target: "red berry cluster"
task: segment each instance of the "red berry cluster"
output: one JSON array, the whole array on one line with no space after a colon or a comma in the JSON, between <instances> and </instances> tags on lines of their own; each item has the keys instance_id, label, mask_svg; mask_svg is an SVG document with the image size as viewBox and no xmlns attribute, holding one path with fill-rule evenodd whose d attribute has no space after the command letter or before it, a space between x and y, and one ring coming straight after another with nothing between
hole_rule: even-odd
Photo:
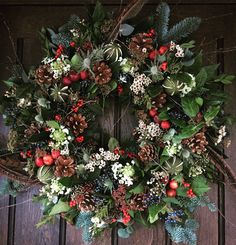
<instances>
[{"instance_id":1,"label":"red berry cluster","mask_svg":"<svg viewBox=\"0 0 236 245\"><path fill-rule=\"evenodd\" d=\"M145 36L148 37L152 38L155 37L156 33L155 29L151 28L146 34L145 32Z\"/></svg>"},{"instance_id":2,"label":"red berry cluster","mask_svg":"<svg viewBox=\"0 0 236 245\"><path fill-rule=\"evenodd\" d=\"M190 183L188 183L184 181L183 180L183 185L185 188L189 188L186 192L187 196L190 198L197 196L193 193L192 187L191 189L190 186L191 186Z\"/></svg>"},{"instance_id":3,"label":"red berry cluster","mask_svg":"<svg viewBox=\"0 0 236 245\"><path fill-rule=\"evenodd\" d=\"M84 101L85 100L82 99L78 100L76 104L72 106L71 110L74 112L78 112L79 108L83 107L84 103Z\"/></svg>"},{"instance_id":4,"label":"red berry cluster","mask_svg":"<svg viewBox=\"0 0 236 245\"><path fill-rule=\"evenodd\" d=\"M84 142L84 136L80 135L82 136L75 137L77 138L75 139L77 143L81 143Z\"/></svg>"},{"instance_id":5,"label":"red berry cluster","mask_svg":"<svg viewBox=\"0 0 236 245\"><path fill-rule=\"evenodd\" d=\"M157 50L158 49L152 50L149 54L149 59L153 61L155 60L158 55L162 55L165 54L168 49L168 46L162 46ZM165 61L159 66L161 67L159 67L162 72L166 71L168 67L168 63Z\"/></svg>"},{"instance_id":6,"label":"red berry cluster","mask_svg":"<svg viewBox=\"0 0 236 245\"><path fill-rule=\"evenodd\" d=\"M123 92L123 86L120 84L119 83L117 87L118 95L121 95Z\"/></svg>"},{"instance_id":7,"label":"red berry cluster","mask_svg":"<svg viewBox=\"0 0 236 245\"><path fill-rule=\"evenodd\" d=\"M76 206L77 204L75 200L71 200L69 203L69 205L71 208Z\"/></svg>"},{"instance_id":8,"label":"red berry cluster","mask_svg":"<svg viewBox=\"0 0 236 245\"><path fill-rule=\"evenodd\" d=\"M117 155L119 154L119 155L123 156L127 156L129 158L137 158L138 157L135 153L126 151L118 148L114 149L113 153Z\"/></svg>"},{"instance_id":9,"label":"red berry cluster","mask_svg":"<svg viewBox=\"0 0 236 245\"><path fill-rule=\"evenodd\" d=\"M149 111L149 115L153 118L154 122L158 123L161 127L162 129L167 130L169 129L171 125L169 121L166 120L164 121L159 120L158 115L160 114L157 112L157 108L151 108Z\"/></svg>"},{"instance_id":10,"label":"red berry cluster","mask_svg":"<svg viewBox=\"0 0 236 245\"><path fill-rule=\"evenodd\" d=\"M57 51L56 49L56 54L55 59L59 58L63 52L64 48L63 45L60 44L58 47Z\"/></svg>"}]
</instances>

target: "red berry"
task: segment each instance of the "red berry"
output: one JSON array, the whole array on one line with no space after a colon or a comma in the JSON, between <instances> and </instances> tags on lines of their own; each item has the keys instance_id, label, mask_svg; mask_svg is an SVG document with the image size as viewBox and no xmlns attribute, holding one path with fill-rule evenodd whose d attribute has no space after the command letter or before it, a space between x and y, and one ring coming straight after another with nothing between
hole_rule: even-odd
<instances>
[{"instance_id":1,"label":"red berry","mask_svg":"<svg viewBox=\"0 0 236 245\"><path fill-rule=\"evenodd\" d=\"M53 157L50 155L48 154L43 157L43 161L45 165L52 165L54 161Z\"/></svg>"},{"instance_id":2,"label":"red berry","mask_svg":"<svg viewBox=\"0 0 236 245\"><path fill-rule=\"evenodd\" d=\"M185 182L183 183L184 187L189 188L190 186L190 184Z\"/></svg>"},{"instance_id":3,"label":"red berry","mask_svg":"<svg viewBox=\"0 0 236 245\"><path fill-rule=\"evenodd\" d=\"M149 110L149 114L151 117L155 117L157 114L157 109L156 108L152 108Z\"/></svg>"},{"instance_id":4,"label":"red berry","mask_svg":"<svg viewBox=\"0 0 236 245\"><path fill-rule=\"evenodd\" d=\"M170 128L170 122L168 121L162 121L161 123L161 127L162 129L166 129L166 130Z\"/></svg>"},{"instance_id":5,"label":"red berry","mask_svg":"<svg viewBox=\"0 0 236 245\"><path fill-rule=\"evenodd\" d=\"M168 49L169 48L165 46L161 46L159 49L160 56L161 55L163 55Z\"/></svg>"},{"instance_id":6,"label":"red berry","mask_svg":"<svg viewBox=\"0 0 236 245\"><path fill-rule=\"evenodd\" d=\"M167 66L168 68L167 64L168 66L167 62L163 62L160 67L160 70L163 71L167 70Z\"/></svg>"},{"instance_id":7,"label":"red berry","mask_svg":"<svg viewBox=\"0 0 236 245\"><path fill-rule=\"evenodd\" d=\"M70 78L68 77L63 77L63 83L66 87L67 86L71 85L72 82Z\"/></svg>"},{"instance_id":8,"label":"red berry","mask_svg":"<svg viewBox=\"0 0 236 245\"><path fill-rule=\"evenodd\" d=\"M169 197L175 197L177 193L176 190L172 189L170 189L166 191L166 195Z\"/></svg>"},{"instance_id":9,"label":"red berry","mask_svg":"<svg viewBox=\"0 0 236 245\"><path fill-rule=\"evenodd\" d=\"M78 99L77 105L80 109L84 104L84 100L80 99L79 101Z\"/></svg>"},{"instance_id":10,"label":"red berry","mask_svg":"<svg viewBox=\"0 0 236 245\"><path fill-rule=\"evenodd\" d=\"M80 74L80 76L82 80L86 80L88 77L88 72L84 70L85 71L81 71Z\"/></svg>"},{"instance_id":11,"label":"red berry","mask_svg":"<svg viewBox=\"0 0 236 245\"><path fill-rule=\"evenodd\" d=\"M75 82L79 80L80 80L80 74L74 71L71 71L69 75L69 79L73 82Z\"/></svg>"},{"instance_id":12,"label":"red berry","mask_svg":"<svg viewBox=\"0 0 236 245\"><path fill-rule=\"evenodd\" d=\"M76 142L81 143L84 141L84 136L80 136L76 137Z\"/></svg>"},{"instance_id":13,"label":"red berry","mask_svg":"<svg viewBox=\"0 0 236 245\"><path fill-rule=\"evenodd\" d=\"M73 41L71 41L70 44L71 47L75 47L76 43Z\"/></svg>"},{"instance_id":14,"label":"red berry","mask_svg":"<svg viewBox=\"0 0 236 245\"><path fill-rule=\"evenodd\" d=\"M53 159L57 159L60 155L60 150L52 150L51 153L51 155Z\"/></svg>"},{"instance_id":15,"label":"red berry","mask_svg":"<svg viewBox=\"0 0 236 245\"><path fill-rule=\"evenodd\" d=\"M56 121L61 121L62 117L60 114L56 114L58 115L54 115L56 116L54 117Z\"/></svg>"},{"instance_id":16,"label":"red berry","mask_svg":"<svg viewBox=\"0 0 236 245\"><path fill-rule=\"evenodd\" d=\"M43 158L36 158L35 161L35 165L38 167L42 167L44 164Z\"/></svg>"},{"instance_id":17,"label":"red berry","mask_svg":"<svg viewBox=\"0 0 236 245\"><path fill-rule=\"evenodd\" d=\"M159 53L158 50L154 50L150 52L149 55L149 59L151 60L155 60L155 59Z\"/></svg>"},{"instance_id":18,"label":"red berry","mask_svg":"<svg viewBox=\"0 0 236 245\"><path fill-rule=\"evenodd\" d=\"M169 185L171 189L177 189L178 187L178 182L175 180L170 180Z\"/></svg>"}]
</instances>

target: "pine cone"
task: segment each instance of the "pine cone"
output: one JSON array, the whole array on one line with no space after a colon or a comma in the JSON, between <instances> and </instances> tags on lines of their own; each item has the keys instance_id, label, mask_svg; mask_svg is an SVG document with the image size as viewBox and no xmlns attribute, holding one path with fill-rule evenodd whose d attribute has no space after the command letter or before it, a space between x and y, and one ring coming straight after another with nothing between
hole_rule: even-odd
<instances>
[{"instance_id":1,"label":"pine cone","mask_svg":"<svg viewBox=\"0 0 236 245\"><path fill-rule=\"evenodd\" d=\"M73 133L77 136L82 133L84 132L84 131L88 126L85 116L82 116L82 114L77 113L73 113L67 117L66 120L65 125L73 129Z\"/></svg>"},{"instance_id":2,"label":"pine cone","mask_svg":"<svg viewBox=\"0 0 236 245\"><path fill-rule=\"evenodd\" d=\"M94 65L95 81L96 83L100 85L107 84L111 79L112 75L112 71L109 66L104 63L106 62L100 62L102 63L98 63Z\"/></svg>"},{"instance_id":3,"label":"pine cone","mask_svg":"<svg viewBox=\"0 0 236 245\"><path fill-rule=\"evenodd\" d=\"M141 161L145 163L151 162L151 161L155 159L156 155L155 149L153 145L149 144L147 144L142 147L141 148L138 154L140 158Z\"/></svg>"},{"instance_id":4,"label":"pine cone","mask_svg":"<svg viewBox=\"0 0 236 245\"><path fill-rule=\"evenodd\" d=\"M50 71L50 66L48 65L41 65L37 68L39 69L36 69L35 74L36 81L40 84L51 84L53 81L54 80L51 72Z\"/></svg>"},{"instance_id":5,"label":"pine cone","mask_svg":"<svg viewBox=\"0 0 236 245\"><path fill-rule=\"evenodd\" d=\"M70 177L74 175L76 171L75 168L76 167L73 158L68 156L59 156L55 162L56 167L55 172L54 171L55 176L60 177Z\"/></svg>"},{"instance_id":6,"label":"pine cone","mask_svg":"<svg viewBox=\"0 0 236 245\"><path fill-rule=\"evenodd\" d=\"M131 199L130 204L130 208L131 210L144 211L145 208L147 207L146 202L146 198L144 194L138 194L136 195Z\"/></svg>"},{"instance_id":7,"label":"pine cone","mask_svg":"<svg viewBox=\"0 0 236 245\"><path fill-rule=\"evenodd\" d=\"M93 196L91 192L84 192L86 193L79 194L76 198L77 204L79 209L84 212L93 211L95 210L95 202Z\"/></svg>"},{"instance_id":8,"label":"pine cone","mask_svg":"<svg viewBox=\"0 0 236 245\"><path fill-rule=\"evenodd\" d=\"M144 122L148 122L148 114L144 112L146 111L142 110L137 110L137 115L138 119L144 121Z\"/></svg>"},{"instance_id":9,"label":"pine cone","mask_svg":"<svg viewBox=\"0 0 236 245\"><path fill-rule=\"evenodd\" d=\"M167 100L166 101L167 94L165 92L161 92L153 101L156 107L158 108L162 108L166 102Z\"/></svg>"},{"instance_id":10,"label":"pine cone","mask_svg":"<svg viewBox=\"0 0 236 245\"><path fill-rule=\"evenodd\" d=\"M204 131L200 131L200 132L196 134L192 137L188 139L183 140L182 143L186 145L191 149L193 153L202 154L206 149L206 145L208 145L208 144Z\"/></svg>"},{"instance_id":11,"label":"pine cone","mask_svg":"<svg viewBox=\"0 0 236 245\"><path fill-rule=\"evenodd\" d=\"M39 133L39 128L37 124L35 123L31 123L29 127L27 127L24 131L25 137L29 137L37 133Z\"/></svg>"},{"instance_id":12,"label":"pine cone","mask_svg":"<svg viewBox=\"0 0 236 245\"><path fill-rule=\"evenodd\" d=\"M153 49L153 44L152 46L153 41L152 38L147 37L142 33L138 33L140 34L136 34L134 37L133 36L129 45L129 49L132 55L139 60L142 60L148 57L148 55Z\"/></svg>"}]
</instances>

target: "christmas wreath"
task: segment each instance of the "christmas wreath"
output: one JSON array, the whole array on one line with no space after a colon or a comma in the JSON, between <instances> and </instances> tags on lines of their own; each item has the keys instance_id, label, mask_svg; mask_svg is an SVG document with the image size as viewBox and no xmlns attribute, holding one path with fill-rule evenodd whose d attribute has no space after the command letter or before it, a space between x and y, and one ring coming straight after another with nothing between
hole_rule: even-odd
<instances>
[{"instance_id":1,"label":"christmas wreath","mask_svg":"<svg viewBox=\"0 0 236 245\"><path fill-rule=\"evenodd\" d=\"M29 175L28 179L34 183L36 178L42 185L39 193L34 199L42 204L44 211L40 225L53 221L56 215L61 214L69 222L83 229L83 238L87 243L98 236L106 229L118 226L118 236L126 238L131 234L135 223L141 223L149 228L161 219L172 240L189 244L196 244L196 230L199 224L193 217L193 211L199 206L208 206L212 212L216 208L205 194L209 189L209 183L218 179L218 171L225 173L229 181L235 181L235 174L224 160L222 139L227 135L226 126L232 118L224 113L223 106L228 97L221 87L231 83L234 77L226 74L217 74L217 65L203 66L202 61L203 55L187 37L198 28L201 21L198 17L186 18L170 28L168 24L170 11L169 6L165 3L161 3L153 16L134 22L130 19L136 16L146 1L134 0L115 18L111 13L107 13L99 2L86 22L75 15L56 32L49 28L42 28L40 35L46 56L40 65L26 73L21 65L14 66L13 75L4 83L9 86L1 100L1 109L5 122L10 128L8 138L8 151L15 153L19 151L20 164ZM101 131L101 119L113 100L129 108L131 114L136 116L136 124L129 141L120 143L114 136L109 138ZM6 157L10 152L4 152L1 158L1 170L10 175L11 164L4 168L4 163L11 161Z\"/></svg>"}]
</instances>

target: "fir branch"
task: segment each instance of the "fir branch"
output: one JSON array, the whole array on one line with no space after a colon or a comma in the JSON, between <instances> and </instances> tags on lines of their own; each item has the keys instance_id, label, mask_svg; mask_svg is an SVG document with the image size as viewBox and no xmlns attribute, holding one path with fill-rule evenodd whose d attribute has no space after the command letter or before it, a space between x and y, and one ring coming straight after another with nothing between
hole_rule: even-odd
<instances>
[{"instance_id":1,"label":"fir branch","mask_svg":"<svg viewBox=\"0 0 236 245\"><path fill-rule=\"evenodd\" d=\"M201 19L197 17L188 17L190 18L186 18L175 25L171 28L163 40L163 43L170 43L168 42L173 41L177 42L184 38L188 36L196 30L197 30L201 22Z\"/></svg>"},{"instance_id":2,"label":"fir branch","mask_svg":"<svg viewBox=\"0 0 236 245\"><path fill-rule=\"evenodd\" d=\"M156 11L157 15L158 18L156 27L158 43L159 42L161 43L166 35L167 35L168 31L169 18L170 14L170 9L167 3L163 2L159 4Z\"/></svg>"}]
</instances>

